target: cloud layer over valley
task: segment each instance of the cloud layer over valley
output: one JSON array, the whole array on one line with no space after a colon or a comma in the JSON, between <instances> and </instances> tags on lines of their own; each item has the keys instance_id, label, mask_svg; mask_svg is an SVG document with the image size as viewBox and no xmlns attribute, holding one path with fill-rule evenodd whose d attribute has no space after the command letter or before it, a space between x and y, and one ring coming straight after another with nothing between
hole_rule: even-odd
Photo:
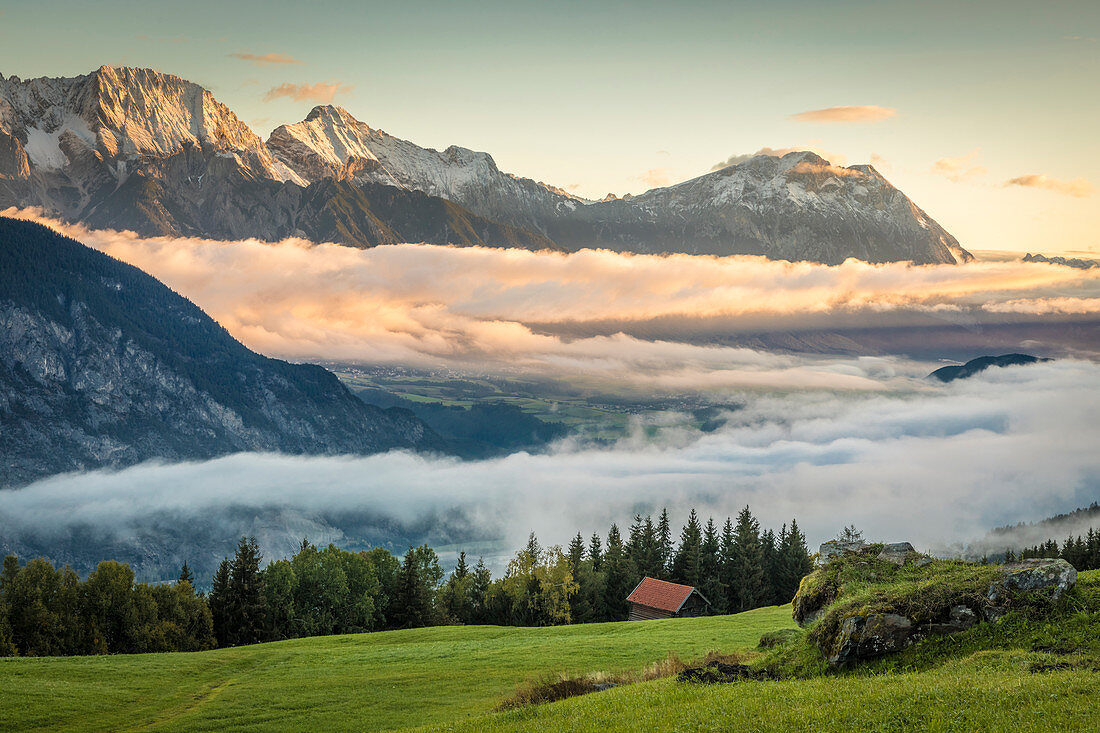
<instances>
[{"instance_id":1,"label":"cloud layer over valley","mask_svg":"<svg viewBox=\"0 0 1100 733\"><path fill-rule=\"evenodd\" d=\"M743 393L724 428L709 434L687 434L654 443L641 437L603 448L563 443L545 455L518 454L478 463L394 453L358 458L300 458L247 453L204 463L140 466L121 471L57 476L5 494L0 516L4 544L25 554L47 549L58 558L76 557L76 548L103 547L150 570L191 551L191 564L218 559L242 532L259 534L269 555L289 552L301 536L351 545L390 541L400 550L406 541L473 546L478 541L512 549L533 529L546 542L566 542L575 531L605 530L610 521L628 522L631 514L670 506L679 522L689 506L722 518L748 503L769 527L797 517L812 542L820 542L853 521L875 539L910 540L924 547L981 537L989 527L1046 517L1100 499L1100 434L1094 417L1100 409L1100 367L1090 362L1062 361L985 371L973 379L903 392L878 393L848 392Z\"/></svg>"},{"instance_id":2,"label":"cloud layer over valley","mask_svg":"<svg viewBox=\"0 0 1100 733\"><path fill-rule=\"evenodd\" d=\"M1100 272L1037 263L982 262L961 266L870 265L852 260L838 267L771 261L756 257L648 256L586 250L572 254L406 244L364 250L292 240L276 244L164 238L142 239L128 233L89 230L51 223L54 227L102 251L145 270L201 306L245 344L265 354L300 360L324 360L492 371L526 371L628 382L646 389L783 388L882 389L894 380L924 375L928 366L891 358L843 358L799 356L687 339L697 329L724 335L943 325L978 331L984 326L1037 319L1095 322L1100 314Z\"/></svg>"}]
</instances>

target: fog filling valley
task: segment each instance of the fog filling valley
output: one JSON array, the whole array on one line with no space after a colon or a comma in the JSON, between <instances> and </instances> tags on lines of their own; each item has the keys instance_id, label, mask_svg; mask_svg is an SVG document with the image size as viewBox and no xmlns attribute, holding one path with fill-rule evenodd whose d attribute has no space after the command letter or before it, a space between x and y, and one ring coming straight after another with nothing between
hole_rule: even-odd
<instances>
[{"instance_id":1,"label":"fog filling valley","mask_svg":"<svg viewBox=\"0 0 1100 733\"><path fill-rule=\"evenodd\" d=\"M702 321L720 329L772 331L840 328L860 324L886 328L940 322L980 331L976 325L1044 318L1094 325L1100 312L1100 270L1017 262L981 262L960 266L870 265L852 260L839 266L767 261L760 257L642 256L590 250L572 254L408 244L360 250L343 246L138 237L128 232L90 231L10 210L3 213L38 219L90 246L143 269L199 305L248 347L281 358L450 369L457 373L531 374L660 396L692 393L735 405L721 428L709 433L683 427L597 445L569 438L540 453L473 461L396 452L366 457L314 458L244 453L210 461L55 476L2 494L0 542L18 552L86 565L88 547L133 563L145 577L164 577L184 559L201 569L213 566L241 534L255 534L269 558L290 554L302 537L358 549L380 543L398 552L418 542L490 555L497 567L533 531L547 544L565 544L578 530L586 536L667 506L678 524L692 507L721 521L746 505L770 528L796 517L813 545L853 522L872 538L956 551L996 526L1041 519L1100 499L1099 369L1093 353L1048 347L1058 361L986 372L948 385L924 379L937 364L894 356L813 355L626 335L630 325L659 319L685 331ZM604 335L570 336L549 332L545 325L603 323Z\"/></svg>"},{"instance_id":2,"label":"fog filling valley","mask_svg":"<svg viewBox=\"0 0 1100 733\"><path fill-rule=\"evenodd\" d=\"M521 453L477 463L397 452L366 457L310 458L244 453L211 461L170 465L146 464L124 470L55 476L5 494L0 513L8 544L29 553L45 551L60 559L84 542L127 556L148 573L182 558L207 568L243 533L257 534L269 558L290 553L301 538L353 546L426 542L455 549L493 547L507 555L533 531L546 543L566 543L575 532L605 531L612 520L627 525L632 515L670 507L674 520L681 523L690 507L722 519L748 504L766 526L777 526L796 516L813 544L834 535L843 525L854 523L875 539L911 541L924 548L947 547L983 535L991 527L1036 519L1084 505L1100 496L1100 456L1095 416L1100 408L1100 366L1068 360L991 371L948 385L919 384L886 393L810 391L740 393L744 408L730 413L726 426L713 433L678 434L655 443L638 437L602 449L564 441L543 455Z\"/></svg>"}]
</instances>

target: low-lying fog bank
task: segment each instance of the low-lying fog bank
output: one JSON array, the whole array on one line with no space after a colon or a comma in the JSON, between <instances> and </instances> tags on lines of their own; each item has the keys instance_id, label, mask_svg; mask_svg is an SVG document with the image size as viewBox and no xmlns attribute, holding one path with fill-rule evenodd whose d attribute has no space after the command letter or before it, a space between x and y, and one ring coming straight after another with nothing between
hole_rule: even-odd
<instances>
[{"instance_id":1,"label":"low-lying fog bank","mask_svg":"<svg viewBox=\"0 0 1100 733\"><path fill-rule=\"evenodd\" d=\"M693 505L702 514L724 518L748 503L765 526L777 526L795 516L814 545L854 522L870 537L934 547L982 537L992 527L1035 520L1100 499L1100 389L1100 366L1079 360L991 370L944 386L911 380L883 392L814 390L740 393L738 409L717 432L665 434L660 443L639 436L602 449L566 441L544 455L517 454L479 462L391 453L368 457L307 458L245 453L207 462L170 465L147 464L121 471L58 476L4 494L0 507L0 546L25 556L42 554L86 568L105 556L133 561L147 578L169 577L183 559L207 573L241 534L257 534L268 558L290 553L302 536L353 548L382 543L398 551L419 542L507 554L534 530L546 544L565 543L576 532L604 531L613 520L628 525L631 516L668 506L679 523Z\"/></svg>"}]
</instances>

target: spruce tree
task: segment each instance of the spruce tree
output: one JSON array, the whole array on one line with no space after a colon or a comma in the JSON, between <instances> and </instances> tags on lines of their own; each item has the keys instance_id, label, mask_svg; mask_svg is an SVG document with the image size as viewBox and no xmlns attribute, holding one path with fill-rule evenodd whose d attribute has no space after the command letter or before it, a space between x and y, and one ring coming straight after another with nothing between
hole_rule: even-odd
<instances>
[{"instance_id":1,"label":"spruce tree","mask_svg":"<svg viewBox=\"0 0 1100 733\"><path fill-rule=\"evenodd\" d=\"M589 558L592 564L592 568L594 572L599 572L602 570L603 558L600 535L594 532L589 544Z\"/></svg>"},{"instance_id":2,"label":"spruce tree","mask_svg":"<svg viewBox=\"0 0 1100 733\"><path fill-rule=\"evenodd\" d=\"M645 550L643 532L643 521L640 514L635 514L631 525L629 529L628 538L624 547L626 553L630 558L636 567L643 567L645 559L644 554Z\"/></svg>"},{"instance_id":3,"label":"spruce tree","mask_svg":"<svg viewBox=\"0 0 1100 733\"><path fill-rule=\"evenodd\" d=\"M758 523L747 506L739 513L734 530L731 575L733 589L730 592L732 611L743 611L758 607L761 603L764 590L764 581L763 556L760 543Z\"/></svg>"},{"instance_id":4,"label":"spruce tree","mask_svg":"<svg viewBox=\"0 0 1100 733\"><path fill-rule=\"evenodd\" d=\"M630 560L625 551L617 525L612 524L607 538L607 549L604 559L605 583L603 596L606 616L610 621L625 620L627 613L626 597L631 592L630 581Z\"/></svg>"},{"instance_id":5,"label":"spruce tree","mask_svg":"<svg viewBox=\"0 0 1100 733\"><path fill-rule=\"evenodd\" d=\"M466 553L461 550L455 568L453 572L453 576L458 579L463 579L468 575L469 571L466 561Z\"/></svg>"},{"instance_id":6,"label":"spruce tree","mask_svg":"<svg viewBox=\"0 0 1100 733\"><path fill-rule=\"evenodd\" d=\"M579 531L576 536L572 539L568 548L567 555L569 559L570 569L575 577L579 571L584 558L585 550L585 543Z\"/></svg>"},{"instance_id":7,"label":"spruce tree","mask_svg":"<svg viewBox=\"0 0 1100 733\"><path fill-rule=\"evenodd\" d=\"M759 601L760 605L777 605L781 602L777 600L781 595L783 563L781 559L774 532L769 529L760 534L761 564L763 571L763 585Z\"/></svg>"},{"instance_id":8,"label":"spruce tree","mask_svg":"<svg viewBox=\"0 0 1100 733\"><path fill-rule=\"evenodd\" d=\"M194 586L194 576L186 561L184 560L177 583L182 583L186 582Z\"/></svg>"},{"instance_id":9,"label":"spruce tree","mask_svg":"<svg viewBox=\"0 0 1100 733\"><path fill-rule=\"evenodd\" d=\"M672 567L672 577L675 582L691 586L698 586L700 579L702 557L701 553L702 531L694 507L690 512L687 524L682 528L680 545L673 560Z\"/></svg>"},{"instance_id":10,"label":"spruce tree","mask_svg":"<svg viewBox=\"0 0 1100 733\"><path fill-rule=\"evenodd\" d=\"M719 577L725 597L725 605L723 609L724 613L731 613L736 611L737 599L736 579L734 575L734 554L735 538L732 521L728 516L722 530L719 546Z\"/></svg>"},{"instance_id":11,"label":"spruce tree","mask_svg":"<svg viewBox=\"0 0 1100 733\"><path fill-rule=\"evenodd\" d=\"M214 636L219 647L230 646L229 601L230 566L228 558L223 558L212 580L211 590L207 600L211 613Z\"/></svg>"},{"instance_id":12,"label":"spruce tree","mask_svg":"<svg viewBox=\"0 0 1100 733\"><path fill-rule=\"evenodd\" d=\"M715 614L723 612L726 606L725 593L721 583L719 558L720 554L720 542L717 529L713 518L709 518L705 528L701 545L701 577L699 585L699 590L710 603L710 612Z\"/></svg>"},{"instance_id":13,"label":"spruce tree","mask_svg":"<svg viewBox=\"0 0 1100 733\"><path fill-rule=\"evenodd\" d=\"M668 580L673 554L671 527L667 508L663 508L657 526L656 535L658 560L657 567L659 573L657 577Z\"/></svg>"},{"instance_id":14,"label":"spruce tree","mask_svg":"<svg viewBox=\"0 0 1100 733\"><path fill-rule=\"evenodd\" d=\"M642 540L643 550L641 554L641 562L638 569L641 575L657 578L664 576L656 527L651 516L647 515L644 522L642 533Z\"/></svg>"},{"instance_id":15,"label":"spruce tree","mask_svg":"<svg viewBox=\"0 0 1100 733\"><path fill-rule=\"evenodd\" d=\"M796 519L791 519L785 555L785 569L787 584L784 590L785 599L780 600L785 603L791 600L797 592L802 579L814 569L807 545L805 535L800 531Z\"/></svg>"},{"instance_id":16,"label":"spruce tree","mask_svg":"<svg viewBox=\"0 0 1100 733\"><path fill-rule=\"evenodd\" d=\"M227 622L229 630L228 640L231 645L253 644L263 640L266 623L266 611L264 597L263 579L260 567L261 557L255 537L246 538L242 537L238 544L235 556L231 563L227 595Z\"/></svg>"},{"instance_id":17,"label":"spruce tree","mask_svg":"<svg viewBox=\"0 0 1100 733\"><path fill-rule=\"evenodd\" d=\"M398 628L414 628L426 626L430 611L424 578L422 578L421 564L414 549L410 547L405 556L398 578L397 596L392 614L394 625Z\"/></svg>"},{"instance_id":18,"label":"spruce tree","mask_svg":"<svg viewBox=\"0 0 1100 733\"><path fill-rule=\"evenodd\" d=\"M471 613L472 621L478 623L489 623L488 610L488 599L490 587L492 581L490 572L480 557L473 571L473 580L470 593Z\"/></svg>"}]
</instances>

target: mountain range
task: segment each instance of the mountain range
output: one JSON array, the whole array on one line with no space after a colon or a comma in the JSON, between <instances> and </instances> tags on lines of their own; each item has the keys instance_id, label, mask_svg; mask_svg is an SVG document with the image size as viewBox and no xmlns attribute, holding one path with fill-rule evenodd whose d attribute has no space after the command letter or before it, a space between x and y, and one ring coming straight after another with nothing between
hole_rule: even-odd
<instances>
[{"instance_id":1,"label":"mountain range","mask_svg":"<svg viewBox=\"0 0 1100 733\"><path fill-rule=\"evenodd\" d=\"M317 106L300 122L278 126L265 142L207 90L181 78L152 70L106 67L72 78L0 78L0 207L41 207L48 214L98 228L130 229L144 235L195 235L218 239L257 238L270 241L292 236L362 247L401 242L575 250L593 247L640 253L744 254L835 264L852 257L872 262L956 263L972 259L953 237L870 165L835 166L811 152L790 153L780 158L761 155L679 184L631 196L590 201L544 183L502 172L489 154L455 146L440 151L424 148L363 124L341 107Z\"/></svg>"},{"instance_id":2,"label":"mountain range","mask_svg":"<svg viewBox=\"0 0 1100 733\"><path fill-rule=\"evenodd\" d=\"M362 454L398 448L438 450L444 442L409 411L368 406L322 367L270 359L247 349L195 305L145 273L34 223L0 217L0 436L0 488L16 486L53 473L130 465L149 459L182 460L203 459L240 451L275 451L293 454Z\"/></svg>"}]
</instances>

